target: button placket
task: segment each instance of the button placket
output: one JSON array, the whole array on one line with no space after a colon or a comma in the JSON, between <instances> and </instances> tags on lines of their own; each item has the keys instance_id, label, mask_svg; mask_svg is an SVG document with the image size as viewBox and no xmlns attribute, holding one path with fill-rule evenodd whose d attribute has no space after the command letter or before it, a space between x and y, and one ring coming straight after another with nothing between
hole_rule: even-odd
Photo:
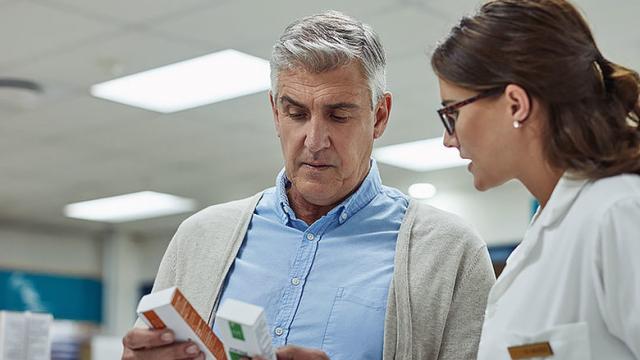
<instances>
[{"instance_id":1,"label":"button placket","mask_svg":"<svg viewBox=\"0 0 640 360\"><path fill-rule=\"evenodd\" d=\"M274 339L274 345L279 346L285 345L289 334L289 330L294 319L296 310L300 303L302 297L303 289L302 285L313 264L315 256L317 245L321 235L322 229L317 227L312 227L319 232L314 231L308 227L307 232L301 233L302 241L292 267L289 273L289 285L282 296L280 307L276 316L275 325L278 325L273 329Z\"/></svg>"}]
</instances>

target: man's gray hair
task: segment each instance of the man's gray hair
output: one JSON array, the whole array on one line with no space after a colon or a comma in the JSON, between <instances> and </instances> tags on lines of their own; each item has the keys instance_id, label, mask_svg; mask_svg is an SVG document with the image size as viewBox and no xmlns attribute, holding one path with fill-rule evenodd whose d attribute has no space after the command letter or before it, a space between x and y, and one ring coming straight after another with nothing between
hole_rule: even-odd
<instances>
[{"instance_id":1,"label":"man's gray hair","mask_svg":"<svg viewBox=\"0 0 640 360\"><path fill-rule=\"evenodd\" d=\"M386 60L384 50L378 36L370 26L337 11L327 11L322 13L300 19L289 25L273 48L270 64L271 68L271 88L274 99L277 99L278 77L280 71L300 68L313 73L320 73L332 70L356 60L361 64L364 76L370 87L373 107L383 95L386 88L386 77L385 72Z\"/></svg>"}]
</instances>

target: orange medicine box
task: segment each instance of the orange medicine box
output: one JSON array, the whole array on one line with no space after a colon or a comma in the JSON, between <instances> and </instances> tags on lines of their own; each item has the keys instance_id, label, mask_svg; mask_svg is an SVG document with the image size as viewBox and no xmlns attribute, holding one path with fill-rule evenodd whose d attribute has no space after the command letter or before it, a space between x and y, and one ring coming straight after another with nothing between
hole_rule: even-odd
<instances>
[{"instance_id":1,"label":"orange medicine box","mask_svg":"<svg viewBox=\"0 0 640 360\"><path fill-rule=\"evenodd\" d=\"M141 319L150 327L156 329L170 328L174 333L177 341L185 341L190 340L198 345L198 347L206 354L206 360L227 360L227 358L224 347L222 343L209 326L196 311L177 287L173 287L144 296L140 301L138 307L137 312Z\"/></svg>"}]
</instances>

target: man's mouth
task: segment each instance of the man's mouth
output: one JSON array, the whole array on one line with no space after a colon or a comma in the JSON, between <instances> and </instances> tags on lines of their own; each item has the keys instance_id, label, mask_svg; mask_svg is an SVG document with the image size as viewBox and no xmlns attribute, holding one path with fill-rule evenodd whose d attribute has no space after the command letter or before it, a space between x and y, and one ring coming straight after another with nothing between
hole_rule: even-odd
<instances>
[{"instance_id":1,"label":"man's mouth","mask_svg":"<svg viewBox=\"0 0 640 360\"><path fill-rule=\"evenodd\" d=\"M316 163L302 162L303 166L305 166L316 169L324 169L332 167L333 166L325 163Z\"/></svg>"}]
</instances>

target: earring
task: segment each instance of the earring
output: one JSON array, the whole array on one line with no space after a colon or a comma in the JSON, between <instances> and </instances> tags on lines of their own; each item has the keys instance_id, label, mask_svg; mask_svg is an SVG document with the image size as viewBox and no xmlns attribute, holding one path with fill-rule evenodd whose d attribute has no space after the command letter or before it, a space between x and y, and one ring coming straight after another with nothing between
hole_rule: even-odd
<instances>
[{"instance_id":1,"label":"earring","mask_svg":"<svg viewBox=\"0 0 640 360\"><path fill-rule=\"evenodd\" d=\"M513 127L517 129L521 127L521 122L517 121L519 120L514 120L513 123Z\"/></svg>"}]
</instances>

